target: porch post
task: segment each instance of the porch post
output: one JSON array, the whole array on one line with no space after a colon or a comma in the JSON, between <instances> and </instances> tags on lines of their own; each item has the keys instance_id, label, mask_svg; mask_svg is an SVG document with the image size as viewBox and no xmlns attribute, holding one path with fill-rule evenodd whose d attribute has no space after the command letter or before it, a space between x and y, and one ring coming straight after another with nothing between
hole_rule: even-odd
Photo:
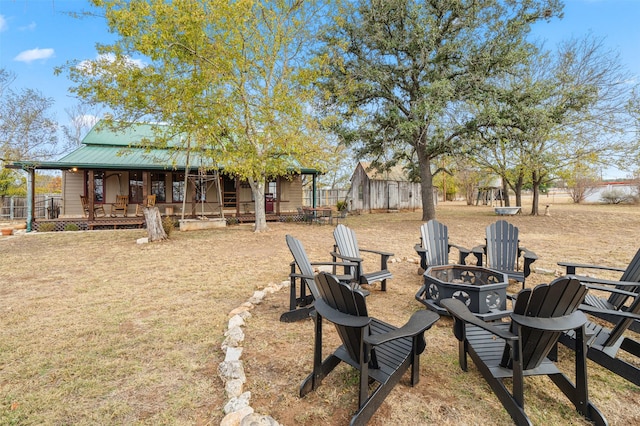
<instances>
[{"instance_id":1,"label":"porch post","mask_svg":"<svg viewBox=\"0 0 640 426\"><path fill-rule=\"evenodd\" d=\"M92 222L95 218L94 206L95 204L95 185L94 170L90 169L87 174L88 178L88 186L87 190L88 192L87 196L88 206L88 220Z\"/></svg>"},{"instance_id":2,"label":"porch post","mask_svg":"<svg viewBox=\"0 0 640 426\"><path fill-rule=\"evenodd\" d=\"M147 171L143 171L142 174L143 185L142 192L143 197L142 202L144 203L148 195L149 191L148 192L149 180L149 172Z\"/></svg>"},{"instance_id":3,"label":"porch post","mask_svg":"<svg viewBox=\"0 0 640 426\"><path fill-rule=\"evenodd\" d=\"M280 213L280 209L281 191L281 179L279 175L276 179L276 201L275 199L276 205L276 213L279 217Z\"/></svg>"},{"instance_id":4,"label":"porch post","mask_svg":"<svg viewBox=\"0 0 640 426\"><path fill-rule=\"evenodd\" d=\"M34 191L35 186L34 184L35 176L35 167L30 167L25 170L27 173L27 209L26 228L26 232L31 232L34 218L35 190Z\"/></svg>"},{"instance_id":5,"label":"porch post","mask_svg":"<svg viewBox=\"0 0 640 426\"><path fill-rule=\"evenodd\" d=\"M317 174L315 173L313 173L312 178L312 198L313 196L312 203L312 207L315 208L317 207L316 197L316 193L317 189L316 186L316 182Z\"/></svg>"},{"instance_id":6,"label":"porch post","mask_svg":"<svg viewBox=\"0 0 640 426\"><path fill-rule=\"evenodd\" d=\"M235 195L236 213L236 217L240 217L240 181L237 175L234 176Z\"/></svg>"}]
</instances>

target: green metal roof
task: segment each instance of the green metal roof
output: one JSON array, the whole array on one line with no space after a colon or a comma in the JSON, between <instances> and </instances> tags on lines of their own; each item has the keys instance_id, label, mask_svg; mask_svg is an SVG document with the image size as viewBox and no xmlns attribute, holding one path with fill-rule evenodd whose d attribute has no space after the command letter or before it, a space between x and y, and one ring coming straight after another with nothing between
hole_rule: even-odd
<instances>
[{"instance_id":1,"label":"green metal roof","mask_svg":"<svg viewBox=\"0 0 640 426\"><path fill-rule=\"evenodd\" d=\"M99 122L91 130L82 141L82 146L57 161L17 161L7 166L11 168L28 168L66 170L75 168L80 169L131 170L168 170L185 171L187 164L186 150L182 149L179 135L169 138L167 149L157 148L150 149L143 147L145 139L153 141L157 135L153 130L168 126L137 123L122 131L115 132L101 127ZM191 151L189 157L189 168L193 170L202 166L209 169L215 168L210 158L202 155L197 151ZM300 172L306 174L318 174L317 169L301 168Z\"/></svg>"}]
</instances>

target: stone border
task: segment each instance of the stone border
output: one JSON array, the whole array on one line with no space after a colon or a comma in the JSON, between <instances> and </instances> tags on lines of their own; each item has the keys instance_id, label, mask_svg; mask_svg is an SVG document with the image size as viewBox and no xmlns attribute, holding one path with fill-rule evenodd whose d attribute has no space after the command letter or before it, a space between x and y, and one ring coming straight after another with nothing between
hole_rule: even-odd
<instances>
[{"instance_id":1,"label":"stone border","mask_svg":"<svg viewBox=\"0 0 640 426\"><path fill-rule=\"evenodd\" d=\"M257 414L250 405L251 392L243 390L246 378L241 357L243 350L242 344L244 337L243 327L246 319L251 317L250 311L262 302L265 296L276 292L283 288L291 286L289 281L284 281L279 284L271 284L261 291L257 291L245 302L227 314L229 319L227 329L224 334L225 338L220 348L225 352L225 358L218 368L218 374L225 386L225 392L228 400L223 409L225 416L219 425L224 426L248 426L252 425L271 426L282 426L270 416Z\"/></svg>"}]
</instances>

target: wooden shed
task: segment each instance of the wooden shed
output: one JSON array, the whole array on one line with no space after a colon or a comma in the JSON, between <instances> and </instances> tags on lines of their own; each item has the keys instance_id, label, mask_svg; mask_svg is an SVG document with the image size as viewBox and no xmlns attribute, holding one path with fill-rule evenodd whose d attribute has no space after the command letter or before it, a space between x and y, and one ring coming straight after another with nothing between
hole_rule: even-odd
<instances>
[{"instance_id":1,"label":"wooden shed","mask_svg":"<svg viewBox=\"0 0 640 426\"><path fill-rule=\"evenodd\" d=\"M371 167L370 163L364 162L359 162L351 178L351 187L349 191L349 209L353 211L369 212L376 210L396 211L410 209L422 209L421 184L409 181L406 173L401 166L396 166L390 170L381 172Z\"/></svg>"}]
</instances>

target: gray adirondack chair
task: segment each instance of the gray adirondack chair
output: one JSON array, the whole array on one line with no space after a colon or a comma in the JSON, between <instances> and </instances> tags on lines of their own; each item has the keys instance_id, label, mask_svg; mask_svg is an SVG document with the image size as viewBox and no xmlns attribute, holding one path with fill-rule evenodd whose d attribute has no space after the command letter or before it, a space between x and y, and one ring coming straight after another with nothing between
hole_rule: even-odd
<instances>
[{"instance_id":1,"label":"gray adirondack chair","mask_svg":"<svg viewBox=\"0 0 640 426\"><path fill-rule=\"evenodd\" d=\"M285 235L286 242L294 259L290 264L291 271L289 275L290 279L290 309L281 315L280 321L285 322L292 322L307 318L313 309L313 301L318 295L314 279L315 276L314 267L325 265L333 267L343 267L356 266L345 262L311 262L308 257L302 243L297 239L290 235ZM360 287L357 283L353 282L353 276L349 275L341 275L337 277L342 281L352 283L352 286ZM364 294L369 295L368 291L362 289Z\"/></svg>"},{"instance_id":2,"label":"gray adirondack chair","mask_svg":"<svg viewBox=\"0 0 640 426\"><path fill-rule=\"evenodd\" d=\"M531 264L538 258L536 254L520 245L518 228L504 220L499 220L494 223L486 226L486 244L472 249L472 251L476 257L478 266L484 266L507 274L509 278L522 283L522 288L524 289L526 276L527 278L531 272ZM519 259L523 257L523 269L519 270ZM483 263L483 255L485 259Z\"/></svg>"},{"instance_id":3,"label":"gray adirondack chair","mask_svg":"<svg viewBox=\"0 0 640 426\"><path fill-rule=\"evenodd\" d=\"M634 298L640 291L640 249L639 249L626 268L621 268L603 265L582 264L569 262L558 262L558 265L566 268L566 274L575 274L577 269L595 270L604 271L615 271L623 273L618 280L606 280L601 278L578 275L578 278L588 287L597 290L599 289L608 292L610 297L602 298L590 291L585 298L585 304L598 309L591 313L596 316L613 323L618 321L619 317L615 315L615 311L626 311L629 309L626 305L629 300ZM640 321L636 320L631 322L629 329L640 334Z\"/></svg>"},{"instance_id":4,"label":"gray adirondack chair","mask_svg":"<svg viewBox=\"0 0 640 426\"><path fill-rule=\"evenodd\" d=\"M640 373L639 362L629 362L631 357L620 358L619 354L622 350L640 362L640 342L639 342L624 334L631 324L636 323L640 320L640 296L636 296L626 311L616 310L606 312L608 318L615 318L612 329L593 322L587 322L587 332L594 337L589 339L587 357L605 368L639 386L640 386ZM560 337L559 342L572 349L581 348L576 342L576 334L570 331ZM583 305L579 308L586 313L598 315L602 313L603 309L595 308L591 306Z\"/></svg>"},{"instance_id":5,"label":"gray adirondack chair","mask_svg":"<svg viewBox=\"0 0 640 426\"><path fill-rule=\"evenodd\" d=\"M449 253L451 248L455 248L459 251L458 264L465 264L465 259L471 252L471 250L458 245L452 244L449 242L447 226L434 219L424 222L420 228L421 235L420 242L413 247L420 257L420 267L418 273L421 274L430 266L445 265L449 263Z\"/></svg>"},{"instance_id":6,"label":"gray adirondack chair","mask_svg":"<svg viewBox=\"0 0 640 426\"><path fill-rule=\"evenodd\" d=\"M363 248L359 247L356 236L354 231L342 224L338 224L333 233L335 241L334 250L331 254L334 261L340 259L346 262L355 263L356 267L351 267L345 268L345 274L354 275L360 284L371 284L377 282L381 282L381 290L386 292L386 284L387 280L393 277L387 266L388 260L393 254L393 253ZM375 254L380 256L380 270L365 272L363 265L364 260L360 252L366 252Z\"/></svg>"},{"instance_id":7,"label":"gray adirondack chair","mask_svg":"<svg viewBox=\"0 0 640 426\"><path fill-rule=\"evenodd\" d=\"M350 286L341 282L333 275L322 272L315 277L316 286L321 296L315 300L316 311L314 313L315 328L313 372L303 381L300 390L301 397L318 388L325 377L343 361L359 371L358 408L351 420L351 425L365 425L407 370L411 368L411 386L415 385L419 380L419 357L426 347L424 334L439 318L438 314L425 310L416 311L404 326L397 328L389 324L368 316L364 295L358 290L352 290ZM334 324L343 345L322 361L323 319Z\"/></svg>"},{"instance_id":8,"label":"gray adirondack chair","mask_svg":"<svg viewBox=\"0 0 640 426\"><path fill-rule=\"evenodd\" d=\"M598 425L607 424L605 418L588 399L585 327L588 319L578 308L588 290L576 278L562 277L547 285L539 285L532 289L521 290L515 301L510 323L487 323L474 316L463 303L456 299L446 299L440 302L454 318L454 335L459 341L459 362L462 369L467 371L467 356L468 354L516 424L527 425L531 423L524 409L524 377L535 375L547 375L575 406L580 413ZM547 357L555 348L562 332L574 329L578 349L575 353L575 384ZM504 379L512 379L512 391L505 384Z\"/></svg>"}]
</instances>

